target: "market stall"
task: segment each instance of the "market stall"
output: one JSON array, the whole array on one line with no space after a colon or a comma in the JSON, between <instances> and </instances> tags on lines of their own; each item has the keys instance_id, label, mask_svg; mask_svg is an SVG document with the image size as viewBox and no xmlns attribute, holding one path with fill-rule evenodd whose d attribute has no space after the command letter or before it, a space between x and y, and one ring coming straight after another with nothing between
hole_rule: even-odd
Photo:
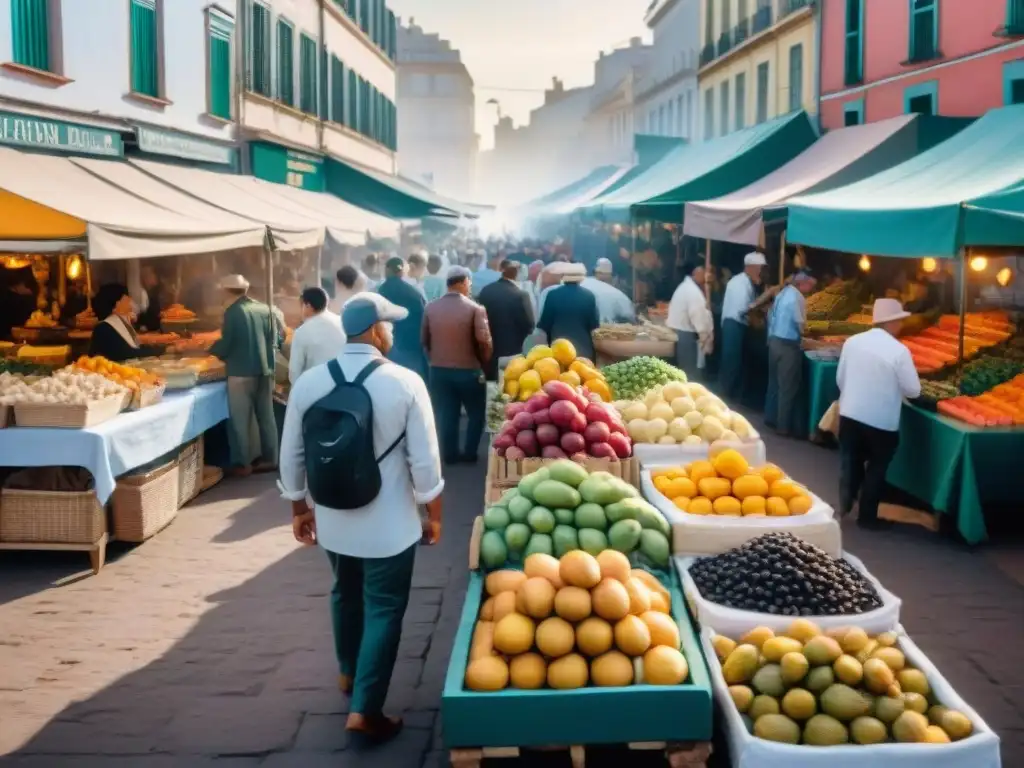
<instances>
[{"instance_id":1,"label":"market stall","mask_svg":"<svg viewBox=\"0 0 1024 768\"><path fill-rule=\"evenodd\" d=\"M1017 265L1012 249L1024 245L1024 220L1021 216L1021 185L1024 180L1024 135L1020 131L1024 107L1012 106L990 112L942 144L891 169L842 188L796 198L789 202L789 238L793 243L860 255L859 268L866 274L874 271L876 259L920 259L921 282L951 296L953 307L932 304L928 289L922 293L924 308L901 335L924 382L924 406L938 411L937 417L915 406L905 406L900 429L900 448L888 474L888 482L932 505L938 512L955 515L960 534L970 543L982 542L987 535L981 510L986 503L1023 500L1012 484L978 481L993 445L1005 455L1013 455L1024 445L1014 388L1000 390L1020 371L1014 362L1017 336L1016 299ZM813 361L810 424L832 399L829 362ZM835 358L846 334L858 329L828 327ZM851 294L843 288L828 300L829 306L849 300Z\"/></svg>"}]
</instances>

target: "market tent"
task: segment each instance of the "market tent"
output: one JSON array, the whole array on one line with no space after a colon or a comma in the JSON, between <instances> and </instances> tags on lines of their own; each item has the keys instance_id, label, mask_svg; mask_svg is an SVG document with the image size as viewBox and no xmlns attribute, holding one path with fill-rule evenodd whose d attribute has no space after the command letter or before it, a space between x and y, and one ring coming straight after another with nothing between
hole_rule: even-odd
<instances>
[{"instance_id":1,"label":"market tent","mask_svg":"<svg viewBox=\"0 0 1024 768\"><path fill-rule=\"evenodd\" d=\"M265 227L247 220L235 219L207 206L202 210L178 211L139 197L92 174L64 157L20 152L10 148L0 148L0 240L9 251L14 243L38 252L67 250L66 241L79 241L92 260L125 259L208 252L261 245L265 238Z\"/></svg>"},{"instance_id":2,"label":"market tent","mask_svg":"<svg viewBox=\"0 0 1024 768\"><path fill-rule=\"evenodd\" d=\"M757 246L761 241L764 225L786 220L788 199L799 194L824 191L855 182L905 161L967 125L969 121L913 114L831 131L791 161L753 184L717 199L685 203L684 233L692 236Z\"/></svg>"},{"instance_id":3,"label":"market tent","mask_svg":"<svg viewBox=\"0 0 1024 768\"><path fill-rule=\"evenodd\" d=\"M557 212L561 208L572 204L570 211L601 193L628 171L630 166L604 165L594 169L585 176L540 197L518 206L520 213L527 215L543 215Z\"/></svg>"},{"instance_id":4,"label":"market tent","mask_svg":"<svg viewBox=\"0 0 1024 768\"><path fill-rule=\"evenodd\" d=\"M715 198L743 187L764 176L795 157L816 140L815 132L806 113L801 111L700 144L687 144L677 148L632 181L592 201L581 210L591 215L602 215L606 220L624 222L635 216L666 221L679 221L682 217L684 204L689 201Z\"/></svg>"},{"instance_id":5,"label":"market tent","mask_svg":"<svg viewBox=\"0 0 1024 768\"><path fill-rule=\"evenodd\" d=\"M788 235L790 242L842 251L890 256L954 258L964 246L1024 245L1024 104L995 109L941 144L901 164L856 183L823 193L797 197L790 201Z\"/></svg>"},{"instance_id":6,"label":"market tent","mask_svg":"<svg viewBox=\"0 0 1024 768\"><path fill-rule=\"evenodd\" d=\"M416 219L430 216L451 217L467 216L476 217L489 209L485 206L476 206L449 199L401 176L392 176L370 168L355 165L330 157L326 163L327 191L361 208L396 219Z\"/></svg>"},{"instance_id":7,"label":"market tent","mask_svg":"<svg viewBox=\"0 0 1024 768\"><path fill-rule=\"evenodd\" d=\"M276 246L284 250L295 250L321 246L325 238L326 224L310 216L298 213L275 202L270 202L246 192L231 180L236 176L189 167L132 159L130 163L155 178L215 207L252 221L260 222L270 229Z\"/></svg>"}]
</instances>

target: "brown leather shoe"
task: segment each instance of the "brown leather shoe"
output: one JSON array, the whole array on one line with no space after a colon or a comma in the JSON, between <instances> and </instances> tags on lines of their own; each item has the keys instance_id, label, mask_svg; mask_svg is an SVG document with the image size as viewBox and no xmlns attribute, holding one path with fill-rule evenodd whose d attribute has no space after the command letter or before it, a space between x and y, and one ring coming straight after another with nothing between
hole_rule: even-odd
<instances>
[{"instance_id":1,"label":"brown leather shoe","mask_svg":"<svg viewBox=\"0 0 1024 768\"><path fill-rule=\"evenodd\" d=\"M401 718L391 718L382 714L372 715L365 715L358 713L351 713L348 717L346 724L346 730L373 744L382 744L394 738L401 732L403 725Z\"/></svg>"},{"instance_id":2,"label":"brown leather shoe","mask_svg":"<svg viewBox=\"0 0 1024 768\"><path fill-rule=\"evenodd\" d=\"M349 696L353 690L353 677L344 674L340 674L338 680L339 691Z\"/></svg>"}]
</instances>

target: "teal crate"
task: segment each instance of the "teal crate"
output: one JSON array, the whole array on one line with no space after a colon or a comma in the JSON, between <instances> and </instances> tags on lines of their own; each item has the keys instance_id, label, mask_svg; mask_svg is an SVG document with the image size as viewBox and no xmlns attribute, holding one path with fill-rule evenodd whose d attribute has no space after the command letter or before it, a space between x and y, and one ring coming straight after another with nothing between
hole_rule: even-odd
<instances>
[{"instance_id":1,"label":"teal crate","mask_svg":"<svg viewBox=\"0 0 1024 768\"><path fill-rule=\"evenodd\" d=\"M443 740L446 748L618 744L632 742L679 742L710 741L712 734L712 695L708 668L687 612L677 577L669 572L672 612L677 621L690 674L687 682L679 686L639 685L609 688L588 687L574 690L506 690L494 693L468 691L463 684L474 627L479 613L484 587L484 573L472 571L442 695Z\"/></svg>"}]
</instances>

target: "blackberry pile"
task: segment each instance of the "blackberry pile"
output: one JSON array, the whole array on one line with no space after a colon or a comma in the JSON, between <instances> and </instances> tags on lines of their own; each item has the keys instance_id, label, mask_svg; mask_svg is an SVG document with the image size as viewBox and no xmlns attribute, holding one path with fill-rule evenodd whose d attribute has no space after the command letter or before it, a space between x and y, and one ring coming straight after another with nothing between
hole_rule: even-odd
<instances>
[{"instance_id":1,"label":"blackberry pile","mask_svg":"<svg viewBox=\"0 0 1024 768\"><path fill-rule=\"evenodd\" d=\"M883 607L882 599L870 581L845 560L833 558L822 550L788 533L780 532L762 535L720 555L701 559L691 567L690 574L703 597L709 601L735 609L790 616L824 616L860 614Z\"/></svg>"}]
</instances>

